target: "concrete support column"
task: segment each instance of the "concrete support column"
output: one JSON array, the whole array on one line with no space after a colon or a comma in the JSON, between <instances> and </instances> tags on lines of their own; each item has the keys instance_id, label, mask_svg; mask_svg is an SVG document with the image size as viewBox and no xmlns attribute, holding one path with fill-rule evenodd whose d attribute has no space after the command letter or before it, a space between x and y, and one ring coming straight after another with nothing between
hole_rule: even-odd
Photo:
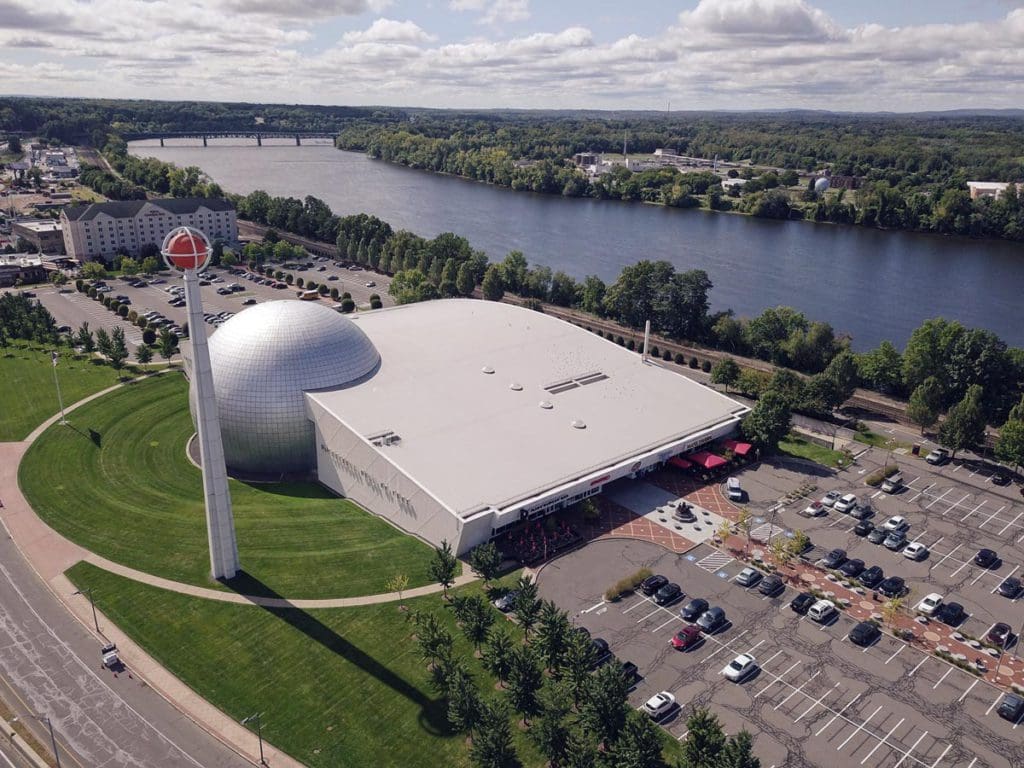
<instances>
[{"instance_id":1,"label":"concrete support column","mask_svg":"<svg viewBox=\"0 0 1024 768\"><path fill-rule=\"evenodd\" d=\"M207 137L205 134L203 137L203 146L206 147L207 147Z\"/></svg>"},{"instance_id":2,"label":"concrete support column","mask_svg":"<svg viewBox=\"0 0 1024 768\"><path fill-rule=\"evenodd\" d=\"M161 137L159 140L160 142L160 146L163 147L164 147L164 138Z\"/></svg>"},{"instance_id":3,"label":"concrete support column","mask_svg":"<svg viewBox=\"0 0 1024 768\"><path fill-rule=\"evenodd\" d=\"M295 137L296 146L301 146L300 136L297 133Z\"/></svg>"},{"instance_id":4,"label":"concrete support column","mask_svg":"<svg viewBox=\"0 0 1024 768\"><path fill-rule=\"evenodd\" d=\"M257 146L260 147L262 146L262 138L261 134L257 133L256 136L257 142Z\"/></svg>"}]
</instances>

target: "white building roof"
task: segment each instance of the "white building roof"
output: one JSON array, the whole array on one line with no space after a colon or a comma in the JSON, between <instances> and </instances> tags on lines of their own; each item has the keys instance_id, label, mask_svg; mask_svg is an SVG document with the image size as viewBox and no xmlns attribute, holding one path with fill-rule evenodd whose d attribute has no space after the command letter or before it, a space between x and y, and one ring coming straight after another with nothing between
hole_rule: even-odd
<instances>
[{"instance_id":1,"label":"white building roof","mask_svg":"<svg viewBox=\"0 0 1024 768\"><path fill-rule=\"evenodd\" d=\"M352 316L382 355L379 369L346 388L306 393L308 397L366 440L390 431L401 439L376 449L460 517L487 507L502 509L550 489L737 418L746 407L657 363L643 363L639 355L559 319L504 303L454 299L402 306Z\"/></svg>"}]
</instances>

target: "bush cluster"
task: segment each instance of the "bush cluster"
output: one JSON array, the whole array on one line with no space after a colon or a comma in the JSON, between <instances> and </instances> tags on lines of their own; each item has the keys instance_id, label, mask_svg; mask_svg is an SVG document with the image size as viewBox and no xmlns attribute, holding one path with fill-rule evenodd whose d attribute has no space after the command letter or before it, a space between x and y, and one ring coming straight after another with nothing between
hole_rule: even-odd
<instances>
[{"instance_id":1,"label":"bush cluster","mask_svg":"<svg viewBox=\"0 0 1024 768\"><path fill-rule=\"evenodd\" d=\"M641 568L629 576L623 578L607 589L604 595L605 600L610 601L616 600L625 593L634 590L639 584L652 575L651 569Z\"/></svg>"},{"instance_id":2,"label":"bush cluster","mask_svg":"<svg viewBox=\"0 0 1024 768\"><path fill-rule=\"evenodd\" d=\"M899 471L899 467L896 465L888 465L877 470L866 477L865 480L866 484L873 487L878 487L884 479L893 475Z\"/></svg>"}]
</instances>

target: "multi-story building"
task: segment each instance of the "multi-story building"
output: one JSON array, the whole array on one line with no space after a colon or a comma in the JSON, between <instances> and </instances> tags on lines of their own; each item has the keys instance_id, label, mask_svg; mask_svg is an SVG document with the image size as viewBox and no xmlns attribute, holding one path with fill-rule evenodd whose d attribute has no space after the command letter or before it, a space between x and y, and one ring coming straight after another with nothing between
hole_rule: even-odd
<instances>
[{"instance_id":1,"label":"multi-story building","mask_svg":"<svg viewBox=\"0 0 1024 768\"><path fill-rule=\"evenodd\" d=\"M51 255L65 254L64 238L61 225L57 221L45 220L27 220L11 222L12 235L29 242L35 252Z\"/></svg>"},{"instance_id":2,"label":"multi-story building","mask_svg":"<svg viewBox=\"0 0 1024 768\"><path fill-rule=\"evenodd\" d=\"M46 279L46 271L39 256L31 254L9 254L0 256L0 287L7 287L22 284L30 284L42 282Z\"/></svg>"},{"instance_id":3,"label":"multi-story building","mask_svg":"<svg viewBox=\"0 0 1024 768\"><path fill-rule=\"evenodd\" d=\"M236 213L230 202L218 199L196 198L185 198L97 203L65 207L61 214L65 247L68 255L82 262L90 260L110 261L118 252L136 257L144 247L151 244L159 246L168 232L179 225L191 226L201 230L212 240L237 242L238 236Z\"/></svg>"},{"instance_id":4,"label":"multi-story building","mask_svg":"<svg viewBox=\"0 0 1024 768\"><path fill-rule=\"evenodd\" d=\"M989 197L997 199L1005 193L1010 184L1005 182L992 182L968 181L967 184L971 199L973 200L985 197ZM1015 185L1018 193L1024 192L1024 183L1019 183Z\"/></svg>"}]
</instances>

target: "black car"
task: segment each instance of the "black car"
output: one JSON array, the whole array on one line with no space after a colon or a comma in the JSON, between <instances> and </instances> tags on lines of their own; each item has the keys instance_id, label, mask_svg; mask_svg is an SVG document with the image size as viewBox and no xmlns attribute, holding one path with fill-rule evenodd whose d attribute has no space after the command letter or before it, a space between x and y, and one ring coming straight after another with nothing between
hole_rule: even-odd
<instances>
[{"instance_id":1,"label":"black car","mask_svg":"<svg viewBox=\"0 0 1024 768\"><path fill-rule=\"evenodd\" d=\"M805 592L799 594L791 601L790 606L794 612L801 615L806 614L809 609L818 599L813 594Z\"/></svg>"},{"instance_id":2,"label":"black car","mask_svg":"<svg viewBox=\"0 0 1024 768\"><path fill-rule=\"evenodd\" d=\"M590 631L586 627L580 626L574 626L573 630L576 634L581 635L589 639L591 635Z\"/></svg>"},{"instance_id":3,"label":"black car","mask_svg":"<svg viewBox=\"0 0 1024 768\"><path fill-rule=\"evenodd\" d=\"M769 596L775 595L784 589L784 583L781 577L776 574L770 574L762 580L758 587L759 593Z\"/></svg>"},{"instance_id":4,"label":"black car","mask_svg":"<svg viewBox=\"0 0 1024 768\"><path fill-rule=\"evenodd\" d=\"M1010 476L1005 474L997 474L993 476L992 481L993 484L999 486L1005 486L1010 484L1011 480Z\"/></svg>"},{"instance_id":5,"label":"black car","mask_svg":"<svg viewBox=\"0 0 1024 768\"><path fill-rule=\"evenodd\" d=\"M651 596L669 583L667 577L657 574L649 577L640 584L639 589L644 595Z\"/></svg>"},{"instance_id":6,"label":"black car","mask_svg":"<svg viewBox=\"0 0 1024 768\"><path fill-rule=\"evenodd\" d=\"M856 505L849 513L852 518L859 520L864 520L874 515L874 511L869 505L865 504L863 505Z\"/></svg>"},{"instance_id":7,"label":"black car","mask_svg":"<svg viewBox=\"0 0 1024 768\"><path fill-rule=\"evenodd\" d=\"M994 550L983 548L975 555L974 560L975 564L983 568L993 568L999 561L999 556Z\"/></svg>"},{"instance_id":8,"label":"black car","mask_svg":"<svg viewBox=\"0 0 1024 768\"><path fill-rule=\"evenodd\" d=\"M887 597L894 598L902 596L906 591L906 586L903 578L895 576L889 576L882 581L876 588L878 592Z\"/></svg>"},{"instance_id":9,"label":"black car","mask_svg":"<svg viewBox=\"0 0 1024 768\"><path fill-rule=\"evenodd\" d=\"M838 570L843 575L849 578L853 578L859 575L865 568L865 564L863 560L855 558L846 561Z\"/></svg>"},{"instance_id":10,"label":"black car","mask_svg":"<svg viewBox=\"0 0 1024 768\"><path fill-rule=\"evenodd\" d=\"M709 608L709 602L703 599L696 598L688 602L680 611L680 615L685 621L694 622Z\"/></svg>"},{"instance_id":11,"label":"black car","mask_svg":"<svg viewBox=\"0 0 1024 768\"><path fill-rule=\"evenodd\" d=\"M830 569L835 569L842 565L847 559L847 552L839 547L830 551L822 560L823 567Z\"/></svg>"},{"instance_id":12,"label":"black car","mask_svg":"<svg viewBox=\"0 0 1024 768\"><path fill-rule=\"evenodd\" d=\"M670 583L664 586L657 591L654 596L654 602L659 605L666 605L676 601L682 596L682 589L678 584Z\"/></svg>"},{"instance_id":13,"label":"black car","mask_svg":"<svg viewBox=\"0 0 1024 768\"><path fill-rule=\"evenodd\" d=\"M876 565L866 569L860 574L859 579L862 585L869 588L875 588L885 578L883 569Z\"/></svg>"},{"instance_id":14,"label":"black car","mask_svg":"<svg viewBox=\"0 0 1024 768\"><path fill-rule=\"evenodd\" d=\"M873 523L866 520L862 520L854 527L853 532L859 536L867 536L873 531L875 527Z\"/></svg>"},{"instance_id":15,"label":"black car","mask_svg":"<svg viewBox=\"0 0 1024 768\"><path fill-rule=\"evenodd\" d=\"M594 650L594 658L593 665L596 667L604 663L610 656L610 648L608 642L602 638L591 638L591 644Z\"/></svg>"},{"instance_id":16,"label":"black car","mask_svg":"<svg viewBox=\"0 0 1024 768\"><path fill-rule=\"evenodd\" d=\"M722 608L716 606L710 608L698 619L696 623L705 633L710 634L714 632L726 624L726 614Z\"/></svg>"},{"instance_id":17,"label":"black car","mask_svg":"<svg viewBox=\"0 0 1024 768\"><path fill-rule=\"evenodd\" d=\"M888 535L888 531L880 527L876 527L867 535L867 539L870 543L877 544L881 544Z\"/></svg>"},{"instance_id":18,"label":"black car","mask_svg":"<svg viewBox=\"0 0 1024 768\"><path fill-rule=\"evenodd\" d=\"M1009 693L1004 695L1001 703L997 711L999 716L1009 721L1016 723L1024 716L1024 697L1016 694Z\"/></svg>"},{"instance_id":19,"label":"black car","mask_svg":"<svg viewBox=\"0 0 1024 768\"><path fill-rule=\"evenodd\" d=\"M1004 622L999 622L994 624L987 634L985 639L990 643L1000 648L1004 649L1008 646L1013 635L1011 627Z\"/></svg>"},{"instance_id":20,"label":"black car","mask_svg":"<svg viewBox=\"0 0 1024 768\"><path fill-rule=\"evenodd\" d=\"M967 616L961 604L954 602L948 603L944 603L935 611L935 618L948 625L955 627L962 623Z\"/></svg>"},{"instance_id":21,"label":"black car","mask_svg":"<svg viewBox=\"0 0 1024 768\"><path fill-rule=\"evenodd\" d=\"M998 594L1012 599L1017 597L1020 593L1023 585L1020 578L1015 577L1008 577L998 586Z\"/></svg>"},{"instance_id":22,"label":"black car","mask_svg":"<svg viewBox=\"0 0 1024 768\"><path fill-rule=\"evenodd\" d=\"M850 631L849 636L850 641L856 645L865 647L875 642L881 634L877 625L869 621L863 621L859 623Z\"/></svg>"},{"instance_id":23,"label":"black car","mask_svg":"<svg viewBox=\"0 0 1024 768\"><path fill-rule=\"evenodd\" d=\"M626 661L628 662L621 662L621 671L623 676L629 685L632 686L640 676L637 665L632 662Z\"/></svg>"}]
</instances>

